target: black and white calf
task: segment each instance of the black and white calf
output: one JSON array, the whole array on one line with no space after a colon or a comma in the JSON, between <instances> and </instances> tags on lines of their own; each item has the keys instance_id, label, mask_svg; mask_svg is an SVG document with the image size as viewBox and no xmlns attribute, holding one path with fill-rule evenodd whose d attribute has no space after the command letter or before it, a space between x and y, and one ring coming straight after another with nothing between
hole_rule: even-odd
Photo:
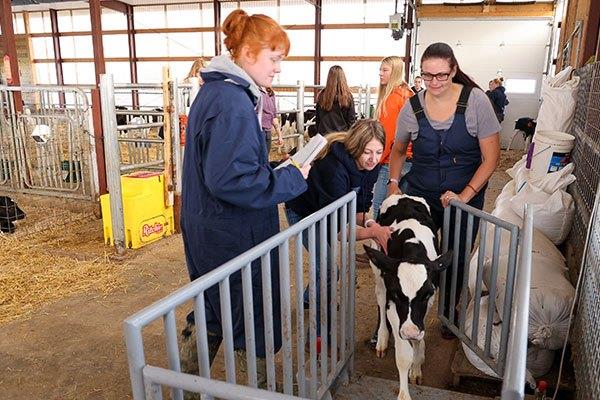
<instances>
[{"instance_id":1,"label":"black and white calf","mask_svg":"<svg viewBox=\"0 0 600 400\"><path fill-rule=\"evenodd\" d=\"M433 296L439 281L439 272L451 265L452 258L451 251L439 257L439 246L435 225L431 216L429 207L423 198L404 195L392 195L383 202L378 220L379 224L392 227L393 231L388 247L388 255L372 247L365 246L376 281L376 294L379 311L378 339L376 347L377 357L383 357L388 345L389 333L386 321L388 321L394 335L396 364L399 372L400 387L398 400L410 400L407 382L421 384L421 367L424 362L425 351L424 334L424 318L433 300Z\"/></svg>"}]
</instances>

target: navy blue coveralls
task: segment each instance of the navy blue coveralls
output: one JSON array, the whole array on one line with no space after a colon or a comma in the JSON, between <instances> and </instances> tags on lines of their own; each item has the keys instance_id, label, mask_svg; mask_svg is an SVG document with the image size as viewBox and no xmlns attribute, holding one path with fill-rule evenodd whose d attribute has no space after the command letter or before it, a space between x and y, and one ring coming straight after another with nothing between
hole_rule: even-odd
<instances>
[{"instance_id":1,"label":"navy blue coveralls","mask_svg":"<svg viewBox=\"0 0 600 400\"><path fill-rule=\"evenodd\" d=\"M277 204L292 199L306 190L307 185L299 170L292 166L275 171L269 166L265 140L255 110L257 100L249 89L250 84L238 76L222 72L202 73L203 85L191 108L188 121L183 172L181 224L188 271L191 280L195 280L279 232L279 221ZM265 357L265 334L260 261L254 261L252 267L253 307L257 357ZM245 349L243 297L240 272L230 277L234 349ZM209 340L221 342L222 328L218 284L205 291L205 308ZM271 251L271 276L273 325L275 352L281 347L280 298L278 256L277 251ZM190 314L187 322L194 323L194 316Z\"/></svg>"},{"instance_id":2,"label":"navy blue coveralls","mask_svg":"<svg viewBox=\"0 0 600 400\"><path fill-rule=\"evenodd\" d=\"M459 194L465 188L482 162L481 152L478 139L469 133L466 125L465 114L469 96L473 87L463 86L457 105L453 122L448 130L437 130L432 127L417 96L410 97L410 101L419 126L418 136L413 142L413 165L411 170L407 175L408 188L406 194L424 197L431 209L432 216L438 228L442 228L444 211L439 197L448 190ZM466 218L461 218L461 238L458 268L458 283L462 282L464 267L464 251L466 232ZM468 204L478 209L483 209L486 184ZM446 297L444 315L448 316L448 307L450 295L451 274L447 274L446 283ZM449 244L449 249L453 249L454 217L454 211L451 217ZM475 218L472 238L476 236L479 220ZM456 302L461 290L457 290Z\"/></svg>"}]
</instances>

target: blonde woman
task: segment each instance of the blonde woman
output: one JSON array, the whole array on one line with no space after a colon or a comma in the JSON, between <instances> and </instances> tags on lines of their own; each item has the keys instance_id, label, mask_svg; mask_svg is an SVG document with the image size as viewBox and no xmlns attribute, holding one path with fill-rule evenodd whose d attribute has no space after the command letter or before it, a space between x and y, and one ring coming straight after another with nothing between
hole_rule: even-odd
<instances>
[{"instance_id":1,"label":"blonde woman","mask_svg":"<svg viewBox=\"0 0 600 400\"><path fill-rule=\"evenodd\" d=\"M316 128L318 133L324 135L333 132L338 132L347 131L356 120L356 115L353 97L349 87L342 67L338 65L334 65L330 69L328 74L326 86L317 96L316 107Z\"/></svg>"},{"instance_id":2,"label":"blonde woman","mask_svg":"<svg viewBox=\"0 0 600 400\"><path fill-rule=\"evenodd\" d=\"M308 188L304 193L292 200L286 202L286 214L289 224L292 225L311 214L328 205L353 190L357 192L356 207L357 230L356 235L358 240L373 239L385 249L391 233L389 227L382 227L373 220L364 218L371 205L373 188L378 175L379 163L385 144L385 134L381 125L377 120L364 119L356 122L348 132L334 133L327 136L328 144L312 167L307 180ZM317 306L317 321L320 320L320 267L318 262L316 266ZM319 229L317 225L316 231L316 245L315 254L320 254L319 245ZM308 248L308 233L304 230L302 239L305 248ZM304 294L304 306L308 308L309 294L308 287ZM331 292L331 282L327 281L327 293ZM320 324L317 324L317 334L320 338ZM327 276L332 276L328 271Z\"/></svg>"},{"instance_id":3,"label":"blonde woman","mask_svg":"<svg viewBox=\"0 0 600 400\"><path fill-rule=\"evenodd\" d=\"M203 83L202 77L200 75L200 70L204 68L205 66L204 60L201 58L199 58L195 60L186 77L183 81L183 83L190 83L192 78L198 78L201 86Z\"/></svg>"},{"instance_id":4,"label":"blonde woman","mask_svg":"<svg viewBox=\"0 0 600 400\"><path fill-rule=\"evenodd\" d=\"M404 64L401 58L397 56L391 56L383 59L381 63L379 73L380 81L377 105L375 113L375 117L383 126L386 138L384 151L380 161L381 167L378 178L374 188L373 207L373 217L377 219L380 207L387 194L387 186L389 183L389 170L390 152L395 138L397 118L402 108L407 100L413 93L404 79Z\"/></svg>"}]
</instances>

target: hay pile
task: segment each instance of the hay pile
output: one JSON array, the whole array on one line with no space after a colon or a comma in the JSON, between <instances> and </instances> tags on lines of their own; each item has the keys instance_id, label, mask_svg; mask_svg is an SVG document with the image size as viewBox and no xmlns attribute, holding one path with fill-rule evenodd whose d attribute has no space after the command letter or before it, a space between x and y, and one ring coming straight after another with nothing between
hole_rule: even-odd
<instances>
[{"instance_id":1,"label":"hay pile","mask_svg":"<svg viewBox=\"0 0 600 400\"><path fill-rule=\"evenodd\" d=\"M88 213L76 213L65 211L54 211L45 209L43 218L35 212L29 213L14 235L0 235L0 324L26 317L43 305L74 294L95 290L103 294L125 287L123 272L124 266L110 261L106 253L111 249L101 246L101 224ZM96 240L100 236L100 247Z\"/></svg>"}]
</instances>

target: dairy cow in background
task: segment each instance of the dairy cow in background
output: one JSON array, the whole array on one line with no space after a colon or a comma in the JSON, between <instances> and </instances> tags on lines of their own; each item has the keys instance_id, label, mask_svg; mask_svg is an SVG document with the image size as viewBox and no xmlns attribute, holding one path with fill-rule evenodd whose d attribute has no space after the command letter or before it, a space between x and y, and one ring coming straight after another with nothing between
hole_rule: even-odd
<instances>
[{"instance_id":1,"label":"dairy cow in background","mask_svg":"<svg viewBox=\"0 0 600 400\"><path fill-rule=\"evenodd\" d=\"M379 311L378 335L376 349L378 357L383 357L387 348L389 337L388 322L394 335L396 364L399 372L400 388L398 399L409 400L408 382L420 384L422 375L421 370L425 355L424 330L424 318L433 300L433 296L439 284L439 273L448 267L452 261L452 252L447 252L439 257L439 246L435 225L431 216L429 207L423 198L404 195L392 195L383 202L378 219L379 224L392 227L394 231L388 245L388 255L375 249L376 245L365 246L376 281L376 295Z\"/></svg>"}]
</instances>

